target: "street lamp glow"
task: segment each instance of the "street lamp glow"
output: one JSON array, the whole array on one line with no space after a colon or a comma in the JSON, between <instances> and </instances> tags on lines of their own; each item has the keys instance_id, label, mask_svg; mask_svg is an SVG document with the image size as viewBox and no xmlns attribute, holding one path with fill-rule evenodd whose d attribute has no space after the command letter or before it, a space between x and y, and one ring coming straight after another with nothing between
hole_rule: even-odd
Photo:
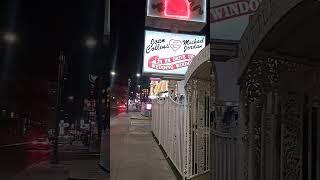
<instances>
[{"instance_id":1,"label":"street lamp glow","mask_svg":"<svg viewBox=\"0 0 320 180\"><path fill-rule=\"evenodd\" d=\"M74 96L68 96L68 98L71 102L72 101L74 100Z\"/></svg>"},{"instance_id":2,"label":"street lamp glow","mask_svg":"<svg viewBox=\"0 0 320 180\"><path fill-rule=\"evenodd\" d=\"M142 75L139 73L137 73L136 76L139 77Z\"/></svg>"},{"instance_id":3,"label":"street lamp glow","mask_svg":"<svg viewBox=\"0 0 320 180\"><path fill-rule=\"evenodd\" d=\"M109 73L113 76L115 76L117 74L113 71L112 71Z\"/></svg>"},{"instance_id":4,"label":"street lamp glow","mask_svg":"<svg viewBox=\"0 0 320 180\"><path fill-rule=\"evenodd\" d=\"M91 37L85 40L87 41L85 42L87 47L90 48L94 48L97 44L97 40Z\"/></svg>"},{"instance_id":5,"label":"street lamp glow","mask_svg":"<svg viewBox=\"0 0 320 180\"><path fill-rule=\"evenodd\" d=\"M3 37L4 41L5 41L9 43L13 43L17 41L17 37L16 34L12 33L5 33Z\"/></svg>"}]
</instances>

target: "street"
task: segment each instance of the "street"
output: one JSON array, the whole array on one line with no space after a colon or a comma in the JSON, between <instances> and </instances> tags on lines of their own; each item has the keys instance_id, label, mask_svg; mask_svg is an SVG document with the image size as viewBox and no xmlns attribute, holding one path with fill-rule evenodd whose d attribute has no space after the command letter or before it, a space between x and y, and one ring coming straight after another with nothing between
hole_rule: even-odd
<instances>
[{"instance_id":1,"label":"street","mask_svg":"<svg viewBox=\"0 0 320 180\"><path fill-rule=\"evenodd\" d=\"M48 164L52 158L52 148L45 142L40 142L31 141L27 142L23 142L7 144L0 145L0 153L4 156L1 156L0 173L0 180L19 179L28 169L34 165L37 166L44 163L48 166ZM83 145L81 141L76 141L71 145L68 141L64 141L59 144L59 160L63 165L69 169L70 176L96 176L94 177L100 176L105 177L105 172L101 172L100 167L98 167L97 161L99 161L100 153L90 153L88 147ZM110 112L110 117L116 117L120 113L124 111L117 108L112 108ZM92 164L91 174L86 174L88 167L87 163Z\"/></svg>"},{"instance_id":2,"label":"street","mask_svg":"<svg viewBox=\"0 0 320 180\"><path fill-rule=\"evenodd\" d=\"M18 173L22 171L26 168L32 164L36 163L43 160L49 160L50 155L50 151L48 150L28 150L27 148L28 144L23 144L25 145L20 145L0 148L0 153L6 156L1 156L0 171L0 180L6 180L13 177L14 176Z\"/></svg>"},{"instance_id":3,"label":"street","mask_svg":"<svg viewBox=\"0 0 320 180\"><path fill-rule=\"evenodd\" d=\"M110 118L112 118L118 115L120 112L117 107L112 107L110 110Z\"/></svg>"},{"instance_id":4,"label":"street","mask_svg":"<svg viewBox=\"0 0 320 180\"><path fill-rule=\"evenodd\" d=\"M115 117L121 113L122 113L126 112L126 108L120 109L116 106L112 107L111 106L110 113L110 118L114 118ZM137 109L135 105L129 105L129 111L137 111Z\"/></svg>"},{"instance_id":5,"label":"street","mask_svg":"<svg viewBox=\"0 0 320 180\"><path fill-rule=\"evenodd\" d=\"M0 153L7 155L1 158L0 173L0 180L17 180L24 179L25 175L31 178L40 178L47 177L51 175L55 175L60 179L64 179L70 177L79 177L103 179L107 178L105 172L99 167L97 162L99 161L100 155L99 153L89 153L87 148L81 145L77 145L61 144L59 147L59 156L60 166L67 170L67 171L56 172L56 170L52 169L50 164L51 154L51 150L33 150L28 148L29 144L23 144L21 145L5 147L0 148Z\"/></svg>"}]
</instances>

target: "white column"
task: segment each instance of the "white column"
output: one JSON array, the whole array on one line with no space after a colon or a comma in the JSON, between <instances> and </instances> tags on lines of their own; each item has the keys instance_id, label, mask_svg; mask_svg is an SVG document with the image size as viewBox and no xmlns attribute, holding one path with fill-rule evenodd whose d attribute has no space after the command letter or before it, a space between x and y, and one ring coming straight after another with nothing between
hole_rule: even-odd
<instances>
[{"instance_id":1,"label":"white column","mask_svg":"<svg viewBox=\"0 0 320 180\"><path fill-rule=\"evenodd\" d=\"M297 179L302 180L302 163L303 157L302 159L303 135L302 106L303 102L302 98L302 94L298 92L288 92L284 91L283 95L281 97L285 99L282 103L281 136L281 162L280 175L281 173L280 179L283 180L293 179ZM295 171L297 173L291 173Z\"/></svg>"},{"instance_id":2,"label":"white column","mask_svg":"<svg viewBox=\"0 0 320 180\"><path fill-rule=\"evenodd\" d=\"M261 148L263 151L262 155L262 159L263 165L261 169L261 175L262 179L267 180L271 179L273 180L277 180L277 176L276 178L277 173L275 168L280 168L276 166L278 166L279 162L277 159L279 159L279 156L277 156L276 144L277 128L276 126L277 122L276 116L277 110L276 93L272 92L270 92L267 96L265 110L262 127L262 148Z\"/></svg>"},{"instance_id":3,"label":"white column","mask_svg":"<svg viewBox=\"0 0 320 180\"><path fill-rule=\"evenodd\" d=\"M255 105L252 103L250 103L249 108L249 147L248 166L248 180L256 180L254 179L255 163L254 165L255 159L255 150L254 152L255 145L254 140L254 136L255 116Z\"/></svg>"},{"instance_id":4,"label":"white column","mask_svg":"<svg viewBox=\"0 0 320 180\"><path fill-rule=\"evenodd\" d=\"M270 120L270 114L268 111L268 103L270 103L269 98L268 99L269 93L266 98L266 100L262 107L262 111L261 116L262 114L261 121L261 146L260 165L260 178L261 180L265 180L266 164L267 159L266 158L267 149L268 133L268 128Z\"/></svg>"},{"instance_id":5,"label":"white column","mask_svg":"<svg viewBox=\"0 0 320 180\"><path fill-rule=\"evenodd\" d=\"M238 158L237 169L237 176L239 180L248 180L248 135L248 130L247 121L249 121L247 114L248 106L245 106L245 101L246 101L244 93L244 89L241 89L239 103L239 125L238 138L238 142L237 146L238 146L238 154L237 160Z\"/></svg>"},{"instance_id":6,"label":"white column","mask_svg":"<svg viewBox=\"0 0 320 180\"><path fill-rule=\"evenodd\" d=\"M250 122L249 123L249 130L250 134L249 139L249 180L260 180L260 167L261 163L260 160L262 159L256 159L260 157L260 154L261 148L257 146L261 145L260 139L261 137L259 133L261 133L261 111L260 102L256 101L250 104L249 109L250 114L249 117Z\"/></svg>"},{"instance_id":7,"label":"white column","mask_svg":"<svg viewBox=\"0 0 320 180\"><path fill-rule=\"evenodd\" d=\"M272 154L271 152L272 158L272 179L275 180L279 180L280 178L280 157L281 151L280 147L281 141L280 133L281 129L281 125L280 118L277 116L280 116L281 112L280 113L278 107L280 104L280 98L278 92L276 91L272 97L274 101L273 106L273 113L274 115L272 121L271 129L272 149Z\"/></svg>"}]
</instances>

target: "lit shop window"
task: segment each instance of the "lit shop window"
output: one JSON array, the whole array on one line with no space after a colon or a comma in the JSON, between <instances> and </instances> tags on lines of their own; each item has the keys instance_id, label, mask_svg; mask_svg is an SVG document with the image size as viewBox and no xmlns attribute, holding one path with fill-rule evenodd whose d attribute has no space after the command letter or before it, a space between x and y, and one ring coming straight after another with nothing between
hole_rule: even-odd
<instances>
[{"instance_id":1,"label":"lit shop window","mask_svg":"<svg viewBox=\"0 0 320 180\"><path fill-rule=\"evenodd\" d=\"M188 0L165 0L165 7L164 16L169 17L175 18L179 18L188 19L190 16L190 5Z\"/></svg>"}]
</instances>

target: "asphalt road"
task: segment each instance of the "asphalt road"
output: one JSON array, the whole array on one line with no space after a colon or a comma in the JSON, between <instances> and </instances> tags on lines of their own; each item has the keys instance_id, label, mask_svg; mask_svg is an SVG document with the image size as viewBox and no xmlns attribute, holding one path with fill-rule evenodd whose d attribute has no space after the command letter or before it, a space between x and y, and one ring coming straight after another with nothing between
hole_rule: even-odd
<instances>
[{"instance_id":1,"label":"asphalt road","mask_svg":"<svg viewBox=\"0 0 320 180\"><path fill-rule=\"evenodd\" d=\"M29 166L40 161L44 160L48 160L50 156L50 151L48 150L40 150L32 149L28 148L28 144L24 144L22 145L18 145L6 147L0 147L0 161L1 159L0 168L0 180L7 180L14 176Z\"/></svg>"},{"instance_id":2,"label":"asphalt road","mask_svg":"<svg viewBox=\"0 0 320 180\"><path fill-rule=\"evenodd\" d=\"M6 147L0 147L0 154L1 152L0 159L1 160L0 167L0 180L9 180L33 164L35 164L41 161L50 160L52 157L52 150L41 150L31 149L29 144L24 144L22 145L18 145ZM99 157L100 154L88 154L75 151L63 151L63 147L59 147L59 154L59 161L67 161L83 159L89 159L93 157Z\"/></svg>"},{"instance_id":3,"label":"asphalt road","mask_svg":"<svg viewBox=\"0 0 320 180\"><path fill-rule=\"evenodd\" d=\"M112 108L111 109L110 118L112 118L123 112L126 112L126 109L119 109L116 107Z\"/></svg>"},{"instance_id":4,"label":"asphalt road","mask_svg":"<svg viewBox=\"0 0 320 180\"><path fill-rule=\"evenodd\" d=\"M18 144L10 146L5 146L7 147L0 146L0 180L9 180L16 175L31 165L44 160L50 160L51 156L51 150L44 150L34 149L30 148L30 144L26 143L27 144ZM60 158L58 159L63 160L78 159L87 158L87 156L78 153L72 152L60 152L59 154ZM126 112L126 109L111 108L111 118L116 116L121 113Z\"/></svg>"}]
</instances>

